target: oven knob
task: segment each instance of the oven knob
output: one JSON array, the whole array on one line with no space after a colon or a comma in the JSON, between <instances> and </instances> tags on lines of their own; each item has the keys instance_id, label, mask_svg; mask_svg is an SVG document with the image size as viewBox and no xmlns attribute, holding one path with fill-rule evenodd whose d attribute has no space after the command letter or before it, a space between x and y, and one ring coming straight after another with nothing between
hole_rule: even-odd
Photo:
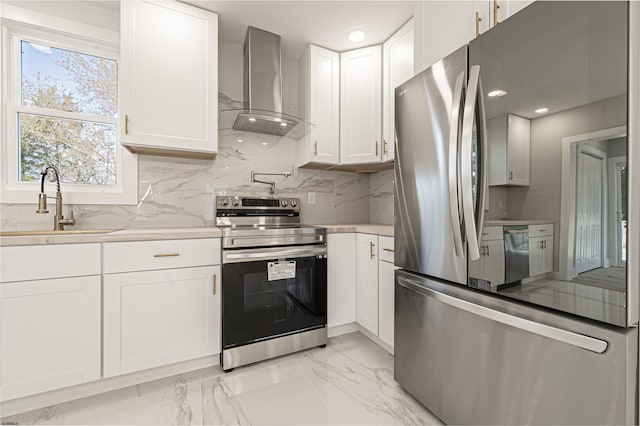
<instances>
[{"instance_id":1,"label":"oven knob","mask_svg":"<svg viewBox=\"0 0 640 426\"><path fill-rule=\"evenodd\" d=\"M224 198L220 199L220 205L223 206L227 206L228 204L228 200L227 198Z\"/></svg>"},{"instance_id":2,"label":"oven knob","mask_svg":"<svg viewBox=\"0 0 640 426\"><path fill-rule=\"evenodd\" d=\"M286 200L281 200L281 206L283 207L287 207L288 203L288 201Z\"/></svg>"},{"instance_id":3,"label":"oven knob","mask_svg":"<svg viewBox=\"0 0 640 426\"><path fill-rule=\"evenodd\" d=\"M297 204L296 200L291 200L290 203L291 207L295 207L294 208L298 205Z\"/></svg>"},{"instance_id":4,"label":"oven knob","mask_svg":"<svg viewBox=\"0 0 640 426\"><path fill-rule=\"evenodd\" d=\"M232 201L232 205L236 207L239 205L239 200L237 199L233 199Z\"/></svg>"}]
</instances>

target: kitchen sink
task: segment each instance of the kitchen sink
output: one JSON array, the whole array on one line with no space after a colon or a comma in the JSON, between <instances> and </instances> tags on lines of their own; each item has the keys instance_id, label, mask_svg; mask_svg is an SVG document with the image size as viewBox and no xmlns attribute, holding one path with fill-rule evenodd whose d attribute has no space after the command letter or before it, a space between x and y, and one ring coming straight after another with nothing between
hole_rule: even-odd
<instances>
[{"instance_id":1,"label":"kitchen sink","mask_svg":"<svg viewBox=\"0 0 640 426\"><path fill-rule=\"evenodd\" d=\"M120 229L84 229L82 230L42 230L20 231L0 231L0 237L19 236L29 236L52 235L67 235L90 234L101 234L114 232Z\"/></svg>"}]
</instances>

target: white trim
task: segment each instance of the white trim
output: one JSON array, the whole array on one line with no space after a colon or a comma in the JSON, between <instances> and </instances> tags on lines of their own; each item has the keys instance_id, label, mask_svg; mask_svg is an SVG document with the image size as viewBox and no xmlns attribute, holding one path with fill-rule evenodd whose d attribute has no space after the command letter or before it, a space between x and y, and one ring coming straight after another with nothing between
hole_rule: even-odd
<instances>
[{"instance_id":1,"label":"white trim","mask_svg":"<svg viewBox=\"0 0 640 426\"><path fill-rule=\"evenodd\" d=\"M618 255L620 250L620 242L618 238L618 221L617 217L618 205L620 201L618 196L619 182L617 170L619 165L623 164L627 165L627 156L620 156L618 157L609 157L607 166L608 170L608 221L607 226L609 231L609 237L613 251L609 253L609 266L620 267L627 266L622 264Z\"/></svg>"},{"instance_id":2,"label":"white trim","mask_svg":"<svg viewBox=\"0 0 640 426\"><path fill-rule=\"evenodd\" d=\"M578 143L593 142L623 137L627 136L627 126L620 126L612 128L566 137L562 138L562 170L561 193L561 213L560 232L559 273L562 280L570 281L576 276L575 269L575 253L573 244L575 240L575 192L576 148Z\"/></svg>"},{"instance_id":3,"label":"white trim","mask_svg":"<svg viewBox=\"0 0 640 426\"><path fill-rule=\"evenodd\" d=\"M109 44L117 47L120 43L120 35L118 31L98 27L72 20L62 18L11 5L2 4L2 15L3 23L11 22L11 25L18 25L39 27L48 29L65 34L72 34L86 39Z\"/></svg>"}]
</instances>

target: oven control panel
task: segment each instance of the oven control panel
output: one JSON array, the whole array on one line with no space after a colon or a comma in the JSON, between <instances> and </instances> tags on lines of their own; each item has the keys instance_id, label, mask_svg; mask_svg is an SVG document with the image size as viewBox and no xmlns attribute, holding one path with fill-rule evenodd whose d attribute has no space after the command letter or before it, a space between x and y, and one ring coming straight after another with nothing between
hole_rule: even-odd
<instances>
[{"instance_id":1,"label":"oven control panel","mask_svg":"<svg viewBox=\"0 0 640 426\"><path fill-rule=\"evenodd\" d=\"M265 215L275 216L280 215L289 215L292 213L299 213L300 209L300 202L299 198L263 198L232 196L216 196L216 216L222 216L250 214L254 215L257 213L261 213Z\"/></svg>"}]
</instances>

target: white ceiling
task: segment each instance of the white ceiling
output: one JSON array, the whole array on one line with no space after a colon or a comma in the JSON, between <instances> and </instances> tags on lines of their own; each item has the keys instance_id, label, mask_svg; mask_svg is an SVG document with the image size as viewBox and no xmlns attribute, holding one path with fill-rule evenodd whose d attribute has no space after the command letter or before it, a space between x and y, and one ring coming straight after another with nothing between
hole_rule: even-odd
<instances>
[{"instance_id":1,"label":"white ceiling","mask_svg":"<svg viewBox=\"0 0 640 426\"><path fill-rule=\"evenodd\" d=\"M219 40L241 45L243 44L247 26L254 26L278 34L282 37L282 55L292 59L299 59L307 44L312 43L337 51L343 51L383 42L397 29L413 16L415 2L409 1L273 1L266 0L256 1L230 0L222 1L204 0L181 0L184 2L219 13ZM354 29L363 29L368 35L362 42L354 43L347 40L347 33Z\"/></svg>"}]
</instances>

